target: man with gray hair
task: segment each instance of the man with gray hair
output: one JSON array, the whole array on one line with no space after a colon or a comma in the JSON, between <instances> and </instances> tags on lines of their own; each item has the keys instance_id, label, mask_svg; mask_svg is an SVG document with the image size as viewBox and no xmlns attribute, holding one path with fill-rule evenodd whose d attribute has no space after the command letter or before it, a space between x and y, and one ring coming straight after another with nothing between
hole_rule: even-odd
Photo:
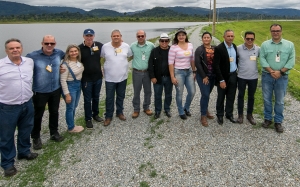
<instances>
[{"instance_id":1,"label":"man with gray hair","mask_svg":"<svg viewBox=\"0 0 300 187\"><path fill-rule=\"evenodd\" d=\"M146 41L146 35L145 31L141 30L140 30L136 32L137 41L132 43L130 47L132 51L133 55L132 66L133 71L132 72L132 76L134 95L132 102L133 104L134 111L132 115L132 118L136 118L139 116L140 108L140 93L143 86L144 94L143 110L147 115L151 116L153 114L149 107L151 102L151 81L149 76L148 67L148 60L151 52L154 47L154 45L152 42Z\"/></svg>"},{"instance_id":2,"label":"man with gray hair","mask_svg":"<svg viewBox=\"0 0 300 187\"><path fill-rule=\"evenodd\" d=\"M1 166L4 170L4 176L7 177L15 175L18 172L14 165L16 153L14 138L16 128L18 128L17 143L18 159L22 159L31 160L36 158L39 154L30 152L31 143L30 145L30 134L33 127L33 119L34 111L32 103L32 80L34 64L32 59L21 56L23 50L22 45L20 40L13 38L5 41L5 49L7 56L0 60L0 130L0 142L1 162Z\"/></svg>"},{"instance_id":3,"label":"man with gray hair","mask_svg":"<svg viewBox=\"0 0 300 187\"><path fill-rule=\"evenodd\" d=\"M50 139L59 142L64 139L58 132L59 105L61 96L60 81L60 63L64 56L64 52L61 50L55 48L56 42L54 36L50 35L45 35L42 40L42 48L27 54L27 57L32 58L34 62L33 85L32 89L34 93L33 97L34 111L35 109L34 118L34 127L32 131L31 136L33 140L33 148L37 150L42 148L42 142L40 136L42 118L45 110L46 104L48 104L49 118Z\"/></svg>"}]
</instances>

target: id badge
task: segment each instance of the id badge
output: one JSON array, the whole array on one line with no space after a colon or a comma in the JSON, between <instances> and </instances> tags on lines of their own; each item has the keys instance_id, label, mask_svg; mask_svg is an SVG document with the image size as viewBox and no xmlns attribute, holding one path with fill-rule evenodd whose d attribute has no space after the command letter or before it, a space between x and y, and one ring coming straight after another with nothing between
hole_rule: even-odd
<instances>
[{"instance_id":1,"label":"id badge","mask_svg":"<svg viewBox=\"0 0 300 187\"><path fill-rule=\"evenodd\" d=\"M190 51L185 51L184 54L185 56L189 56L190 55Z\"/></svg>"},{"instance_id":2,"label":"id badge","mask_svg":"<svg viewBox=\"0 0 300 187\"><path fill-rule=\"evenodd\" d=\"M47 64L46 69L48 72L52 72L52 68L49 64L48 66Z\"/></svg>"},{"instance_id":3,"label":"id badge","mask_svg":"<svg viewBox=\"0 0 300 187\"><path fill-rule=\"evenodd\" d=\"M144 54L142 56L142 60L146 60L146 58Z\"/></svg>"},{"instance_id":4,"label":"id badge","mask_svg":"<svg viewBox=\"0 0 300 187\"><path fill-rule=\"evenodd\" d=\"M232 58L231 56L229 59L230 62L233 62L234 60L233 56Z\"/></svg>"},{"instance_id":5,"label":"id badge","mask_svg":"<svg viewBox=\"0 0 300 187\"><path fill-rule=\"evenodd\" d=\"M276 62L280 62L280 56L278 55L276 55L275 60Z\"/></svg>"},{"instance_id":6,"label":"id badge","mask_svg":"<svg viewBox=\"0 0 300 187\"><path fill-rule=\"evenodd\" d=\"M99 50L98 46L94 46L92 49L94 50L92 51L98 51Z\"/></svg>"},{"instance_id":7,"label":"id badge","mask_svg":"<svg viewBox=\"0 0 300 187\"><path fill-rule=\"evenodd\" d=\"M81 63L79 62L77 62L77 67L81 68L79 67L81 67Z\"/></svg>"},{"instance_id":8,"label":"id badge","mask_svg":"<svg viewBox=\"0 0 300 187\"><path fill-rule=\"evenodd\" d=\"M250 60L252 61L256 61L256 56L250 56Z\"/></svg>"},{"instance_id":9,"label":"id badge","mask_svg":"<svg viewBox=\"0 0 300 187\"><path fill-rule=\"evenodd\" d=\"M115 51L117 52L115 53L121 53L122 51L122 49L121 48L117 48Z\"/></svg>"}]
</instances>

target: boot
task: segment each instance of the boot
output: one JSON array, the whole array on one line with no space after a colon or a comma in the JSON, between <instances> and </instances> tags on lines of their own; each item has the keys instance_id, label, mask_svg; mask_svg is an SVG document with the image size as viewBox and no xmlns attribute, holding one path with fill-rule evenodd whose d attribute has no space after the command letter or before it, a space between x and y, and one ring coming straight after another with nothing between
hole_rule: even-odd
<instances>
[{"instance_id":1,"label":"boot","mask_svg":"<svg viewBox=\"0 0 300 187\"><path fill-rule=\"evenodd\" d=\"M247 118L249 122L253 125L256 125L256 122L253 117L252 114L247 114Z\"/></svg>"},{"instance_id":2,"label":"boot","mask_svg":"<svg viewBox=\"0 0 300 187\"><path fill-rule=\"evenodd\" d=\"M243 122L243 114L239 114L237 119L236 122L240 124L244 123Z\"/></svg>"},{"instance_id":3,"label":"boot","mask_svg":"<svg viewBox=\"0 0 300 187\"><path fill-rule=\"evenodd\" d=\"M205 127L209 126L208 125L207 118L206 116L201 116L201 120L200 120L202 125Z\"/></svg>"}]
</instances>

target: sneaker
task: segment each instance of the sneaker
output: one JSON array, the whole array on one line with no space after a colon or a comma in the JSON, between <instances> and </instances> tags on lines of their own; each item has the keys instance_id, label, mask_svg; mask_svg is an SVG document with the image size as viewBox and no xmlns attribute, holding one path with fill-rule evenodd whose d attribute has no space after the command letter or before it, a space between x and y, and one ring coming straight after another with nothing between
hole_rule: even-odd
<instances>
[{"instance_id":1,"label":"sneaker","mask_svg":"<svg viewBox=\"0 0 300 187\"><path fill-rule=\"evenodd\" d=\"M181 119L186 120L187 118L187 117L184 113L183 115L179 115Z\"/></svg>"},{"instance_id":2,"label":"sneaker","mask_svg":"<svg viewBox=\"0 0 300 187\"><path fill-rule=\"evenodd\" d=\"M284 131L282 126L281 123L276 123L274 124L276 132L280 133L284 133L282 132Z\"/></svg>"},{"instance_id":3,"label":"sneaker","mask_svg":"<svg viewBox=\"0 0 300 187\"><path fill-rule=\"evenodd\" d=\"M42 143L41 138L36 138L38 139L34 139L32 140L33 144L33 148L34 150L38 150L42 148Z\"/></svg>"},{"instance_id":4,"label":"sneaker","mask_svg":"<svg viewBox=\"0 0 300 187\"><path fill-rule=\"evenodd\" d=\"M86 121L86 128L89 129L93 129L93 124L91 120L87 120L89 121Z\"/></svg>"},{"instance_id":5,"label":"sneaker","mask_svg":"<svg viewBox=\"0 0 300 187\"><path fill-rule=\"evenodd\" d=\"M169 118L171 117L171 113L169 111L165 111L165 115Z\"/></svg>"},{"instance_id":6,"label":"sneaker","mask_svg":"<svg viewBox=\"0 0 300 187\"><path fill-rule=\"evenodd\" d=\"M17 168L16 170L15 166L13 166L4 170L4 176L6 177L10 177L16 174L17 172Z\"/></svg>"},{"instance_id":7,"label":"sneaker","mask_svg":"<svg viewBox=\"0 0 300 187\"><path fill-rule=\"evenodd\" d=\"M154 118L157 119L160 117L160 112L155 112Z\"/></svg>"},{"instance_id":8,"label":"sneaker","mask_svg":"<svg viewBox=\"0 0 300 187\"><path fill-rule=\"evenodd\" d=\"M191 116L191 114L189 110L188 112L185 108L184 111L186 116Z\"/></svg>"},{"instance_id":9,"label":"sneaker","mask_svg":"<svg viewBox=\"0 0 300 187\"><path fill-rule=\"evenodd\" d=\"M97 115L93 117L94 120L98 122L103 122L104 121L103 118L102 118Z\"/></svg>"},{"instance_id":10,"label":"sneaker","mask_svg":"<svg viewBox=\"0 0 300 187\"><path fill-rule=\"evenodd\" d=\"M56 133L52 135L51 134L50 140L53 140L57 142L60 142L64 140L64 136L63 138L58 132Z\"/></svg>"},{"instance_id":11,"label":"sneaker","mask_svg":"<svg viewBox=\"0 0 300 187\"><path fill-rule=\"evenodd\" d=\"M68 130L69 133L78 133L83 131L85 129L81 126L75 126L72 130Z\"/></svg>"},{"instance_id":12,"label":"sneaker","mask_svg":"<svg viewBox=\"0 0 300 187\"><path fill-rule=\"evenodd\" d=\"M29 153L29 154L24 156L20 155L17 156L18 160L24 159L28 160L32 160L38 157L38 153Z\"/></svg>"},{"instance_id":13,"label":"sneaker","mask_svg":"<svg viewBox=\"0 0 300 187\"><path fill-rule=\"evenodd\" d=\"M272 121L270 120L265 119L263 123L262 122L262 127L267 128L272 124Z\"/></svg>"}]
</instances>

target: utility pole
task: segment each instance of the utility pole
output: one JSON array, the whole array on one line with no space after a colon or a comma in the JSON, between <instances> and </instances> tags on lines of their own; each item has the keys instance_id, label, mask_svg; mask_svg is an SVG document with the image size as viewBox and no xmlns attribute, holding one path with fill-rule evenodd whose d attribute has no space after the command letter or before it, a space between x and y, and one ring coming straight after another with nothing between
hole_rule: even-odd
<instances>
[{"instance_id":1,"label":"utility pole","mask_svg":"<svg viewBox=\"0 0 300 187\"><path fill-rule=\"evenodd\" d=\"M216 17L216 0L214 0L213 13L213 20L212 31L212 35L215 36L215 31Z\"/></svg>"},{"instance_id":2,"label":"utility pole","mask_svg":"<svg viewBox=\"0 0 300 187\"><path fill-rule=\"evenodd\" d=\"M209 15L209 25L210 27L211 17L211 0L210 0L210 4Z\"/></svg>"}]
</instances>

